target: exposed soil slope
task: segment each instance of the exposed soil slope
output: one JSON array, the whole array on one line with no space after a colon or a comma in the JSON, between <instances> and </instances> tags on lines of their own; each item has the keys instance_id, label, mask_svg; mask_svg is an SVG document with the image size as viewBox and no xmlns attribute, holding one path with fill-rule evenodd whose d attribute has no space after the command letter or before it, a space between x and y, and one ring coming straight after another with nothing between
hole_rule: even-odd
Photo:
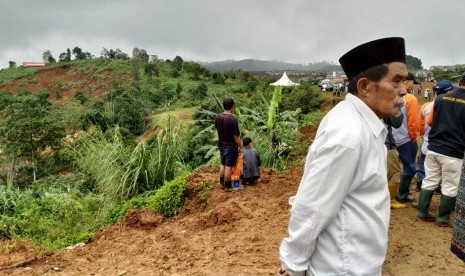
<instances>
[{"instance_id":1,"label":"exposed soil slope","mask_svg":"<svg viewBox=\"0 0 465 276\"><path fill-rule=\"evenodd\" d=\"M288 174L279 176L266 169L262 171L262 182L257 185L227 194L218 188L214 190L204 209L193 203L176 220L167 220L156 214L146 211L130 211L119 224L108 227L96 234L92 241L83 247L55 252L44 252L26 242L19 245L12 251L0 254L0 273L15 275L49 275L53 274L66 275L273 275L279 264L278 257L278 249L282 238L286 236L286 229L289 217L288 197L295 194L302 174L301 167L296 167ZM432 223L421 222L416 217L416 210L411 206L405 209L392 210L389 247L388 253L384 268L384 275L464 275L465 265L449 251L451 232L451 228L441 228ZM216 168L206 167L192 175L190 182L193 186L201 181L217 181ZM438 196L434 196L432 211L437 210Z\"/></svg>"},{"instance_id":2,"label":"exposed soil slope","mask_svg":"<svg viewBox=\"0 0 465 276\"><path fill-rule=\"evenodd\" d=\"M76 93L80 91L89 96L96 97L104 93L110 89L113 80L123 79L127 79L127 76L111 71L106 71L98 73L92 71L84 72L74 67L61 68L61 67L50 68L45 68L37 71L32 78L23 78L7 81L0 85L0 91L8 91L15 94L22 90L25 90L34 93L43 90L47 90L49 93L49 100L56 100L59 98L64 100L73 98Z\"/></svg>"}]
</instances>

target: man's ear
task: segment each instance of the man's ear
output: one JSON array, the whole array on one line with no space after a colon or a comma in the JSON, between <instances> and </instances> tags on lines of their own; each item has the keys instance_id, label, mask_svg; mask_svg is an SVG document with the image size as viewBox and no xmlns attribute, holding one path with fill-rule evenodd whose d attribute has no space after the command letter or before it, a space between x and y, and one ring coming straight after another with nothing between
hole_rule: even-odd
<instances>
[{"instance_id":1,"label":"man's ear","mask_svg":"<svg viewBox=\"0 0 465 276\"><path fill-rule=\"evenodd\" d=\"M357 95L358 93L361 97L365 97L368 96L369 91L369 87L371 83L371 81L366 78L360 78L357 82Z\"/></svg>"}]
</instances>

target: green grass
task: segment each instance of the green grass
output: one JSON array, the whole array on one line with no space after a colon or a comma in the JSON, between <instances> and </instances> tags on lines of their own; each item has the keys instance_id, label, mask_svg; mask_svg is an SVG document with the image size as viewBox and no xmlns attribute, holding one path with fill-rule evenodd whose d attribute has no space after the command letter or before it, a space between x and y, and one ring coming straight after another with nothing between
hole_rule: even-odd
<instances>
[{"instance_id":1,"label":"green grass","mask_svg":"<svg viewBox=\"0 0 465 276\"><path fill-rule=\"evenodd\" d=\"M179 108L172 110L165 111L161 110L158 110L158 112L162 111L161 112L151 116L151 121L155 123L156 124L161 121L161 120L167 116L175 117L176 118L181 121L191 121L192 119L193 114L194 114L198 107L194 105L194 107L183 108Z\"/></svg>"},{"instance_id":2,"label":"green grass","mask_svg":"<svg viewBox=\"0 0 465 276\"><path fill-rule=\"evenodd\" d=\"M34 74L38 69L36 68L30 68L18 67L14 68L0 69L0 83L2 83L6 81L12 80L29 77L32 77Z\"/></svg>"}]
</instances>

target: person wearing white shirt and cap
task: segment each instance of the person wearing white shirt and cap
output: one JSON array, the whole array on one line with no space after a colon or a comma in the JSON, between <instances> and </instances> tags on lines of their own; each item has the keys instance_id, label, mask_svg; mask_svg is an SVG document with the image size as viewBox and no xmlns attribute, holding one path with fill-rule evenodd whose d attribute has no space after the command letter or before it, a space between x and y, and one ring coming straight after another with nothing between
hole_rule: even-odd
<instances>
[{"instance_id":1,"label":"person wearing white shirt and cap","mask_svg":"<svg viewBox=\"0 0 465 276\"><path fill-rule=\"evenodd\" d=\"M325 117L320 124L314 141L309 149L303 175L296 195L292 202L291 214L288 229L289 236L282 240L279 252L281 265L276 275L381 275L387 249L389 219L390 215L390 199L387 182L386 161L387 150L384 144L387 130L381 119L387 116L399 114L404 103L403 96L407 93L405 82L408 73L405 63L405 47L403 38L393 37L375 40L358 46L343 55L339 61L349 80L348 93L345 100L336 105Z\"/></svg>"}]
</instances>

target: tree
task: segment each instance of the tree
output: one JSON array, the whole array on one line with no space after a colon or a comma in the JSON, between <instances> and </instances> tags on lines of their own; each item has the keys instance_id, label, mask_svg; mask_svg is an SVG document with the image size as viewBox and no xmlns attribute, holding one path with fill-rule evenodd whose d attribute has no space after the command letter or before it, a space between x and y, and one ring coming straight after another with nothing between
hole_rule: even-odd
<instances>
[{"instance_id":1,"label":"tree","mask_svg":"<svg viewBox=\"0 0 465 276\"><path fill-rule=\"evenodd\" d=\"M172 62L173 67L178 71L181 71L183 67L183 60L180 56L176 56Z\"/></svg>"},{"instance_id":2,"label":"tree","mask_svg":"<svg viewBox=\"0 0 465 276\"><path fill-rule=\"evenodd\" d=\"M190 62L186 62L184 65L184 70L189 74L189 78L193 80L197 80L199 79L202 72L202 68L198 63Z\"/></svg>"},{"instance_id":3,"label":"tree","mask_svg":"<svg viewBox=\"0 0 465 276\"><path fill-rule=\"evenodd\" d=\"M66 52L61 53L59 56L59 62L67 62L71 61L71 52L69 48L68 48Z\"/></svg>"},{"instance_id":4,"label":"tree","mask_svg":"<svg viewBox=\"0 0 465 276\"><path fill-rule=\"evenodd\" d=\"M178 81L175 91L176 96L179 97L182 91L182 87Z\"/></svg>"},{"instance_id":5,"label":"tree","mask_svg":"<svg viewBox=\"0 0 465 276\"><path fill-rule=\"evenodd\" d=\"M149 62L149 56L146 51L147 50L142 49L138 49L137 47L133 49L132 58L133 59L137 60L142 63L144 63L144 64Z\"/></svg>"},{"instance_id":6,"label":"tree","mask_svg":"<svg viewBox=\"0 0 465 276\"><path fill-rule=\"evenodd\" d=\"M197 99L204 99L207 95L208 88L206 84L204 83L200 83L195 92L194 98Z\"/></svg>"},{"instance_id":7,"label":"tree","mask_svg":"<svg viewBox=\"0 0 465 276\"><path fill-rule=\"evenodd\" d=\"M14 61L9 61L9 68L15 68L16 66L16 62Z\"/></svg>"},{"instance_id":8,"label":"tree","mask_svg":"<svg viewBox=\"0 0 465 276\"><path fill-rule=\"evenodd\" d=\"M35 165L40 156L40 152L47 147L58 148L61 142L61 138L64 137L64 127L50 116L50 105L46 101L34 95L25 93L16 97L13 103L8 106L4 113L4 119L0 125L0 135L5 151L13 161L17 159L31 163L33 170L33 180L36 181L36 170Z\"/></svg>"},{"instance_id":9,"label":"tree","mask_svg":"<svg viewBox=\"0 0 465 276\"><path fill-rule=\"evenodd\" d=\"M109 49L103 48L102 52L101 53L101 57L107 59L113 60L114 59L120 59L125 60L129 59L129 56L121 50L117 48L118 49L112 50L114 49Z\"/></svg>"},{"instance_id":10,"label":"tree","mask_svg":"<svg viewBox=\"0 0 465 276\"><path fill-rule=\"evenodd\" d=\"M156 63L152 61L144 65L144 74L147 76L151 77L155 76L158 77L159 75L159 69L157 63Z\"/></svg>"},{"instance_id":11,"label":"tree","mask_svg":"<svg viewBox=\"0 0 465 276\"><path fill-rule=\"evenodd\" d=\"M225 84L225 78L222 73L216 72L212 74L212 82L215 84Z\"/></svg>"},{"instance_id":12,"label":"tree","mask_svg":"<svg viewBox=\"0 0 465 276\"><path fill-rule=\"evenodd\" d=\"M141 103L132 95L125 91L121 94L115 97L113 102L115 122L117 124L121 127L128 129L131 133L135 135L139 135L143 133L144 129L144 122L143 118L145 114Z\"/></svg>"},{"instance_id":13,"label":"tree","mask_svg":"<svg viewBox=\"0 0 465 276\"><path fill-rule=\"evenodd\" d=\"M423 69L422 63L421 59L415 57L410 55L406 55L406 65L409 71L410 70L419 70Z\"/></svg>"},{"instance_id":14,"label":"tree","mask_svg":"<svg viewBox=\"0 0 465 276\"><path fill-rule=\"evenodd\" d=\"M87 58L86 52L85 54L82 50L82 49L76 46L76 47L73 48L72 52L75 57L75 59L80 60L88 59Z\"/></svg>"},{"instance_id":15,"label":"tree","mask_svg":"<svg viewBox=\"0 0 465 276\"><path fill-rule=\"evenodd\" d=\"M42 55L42 58L45 63L55 63L56 61L56 60L53 56L50 50L46 50Z\"/></svg>"}]
</instances>

